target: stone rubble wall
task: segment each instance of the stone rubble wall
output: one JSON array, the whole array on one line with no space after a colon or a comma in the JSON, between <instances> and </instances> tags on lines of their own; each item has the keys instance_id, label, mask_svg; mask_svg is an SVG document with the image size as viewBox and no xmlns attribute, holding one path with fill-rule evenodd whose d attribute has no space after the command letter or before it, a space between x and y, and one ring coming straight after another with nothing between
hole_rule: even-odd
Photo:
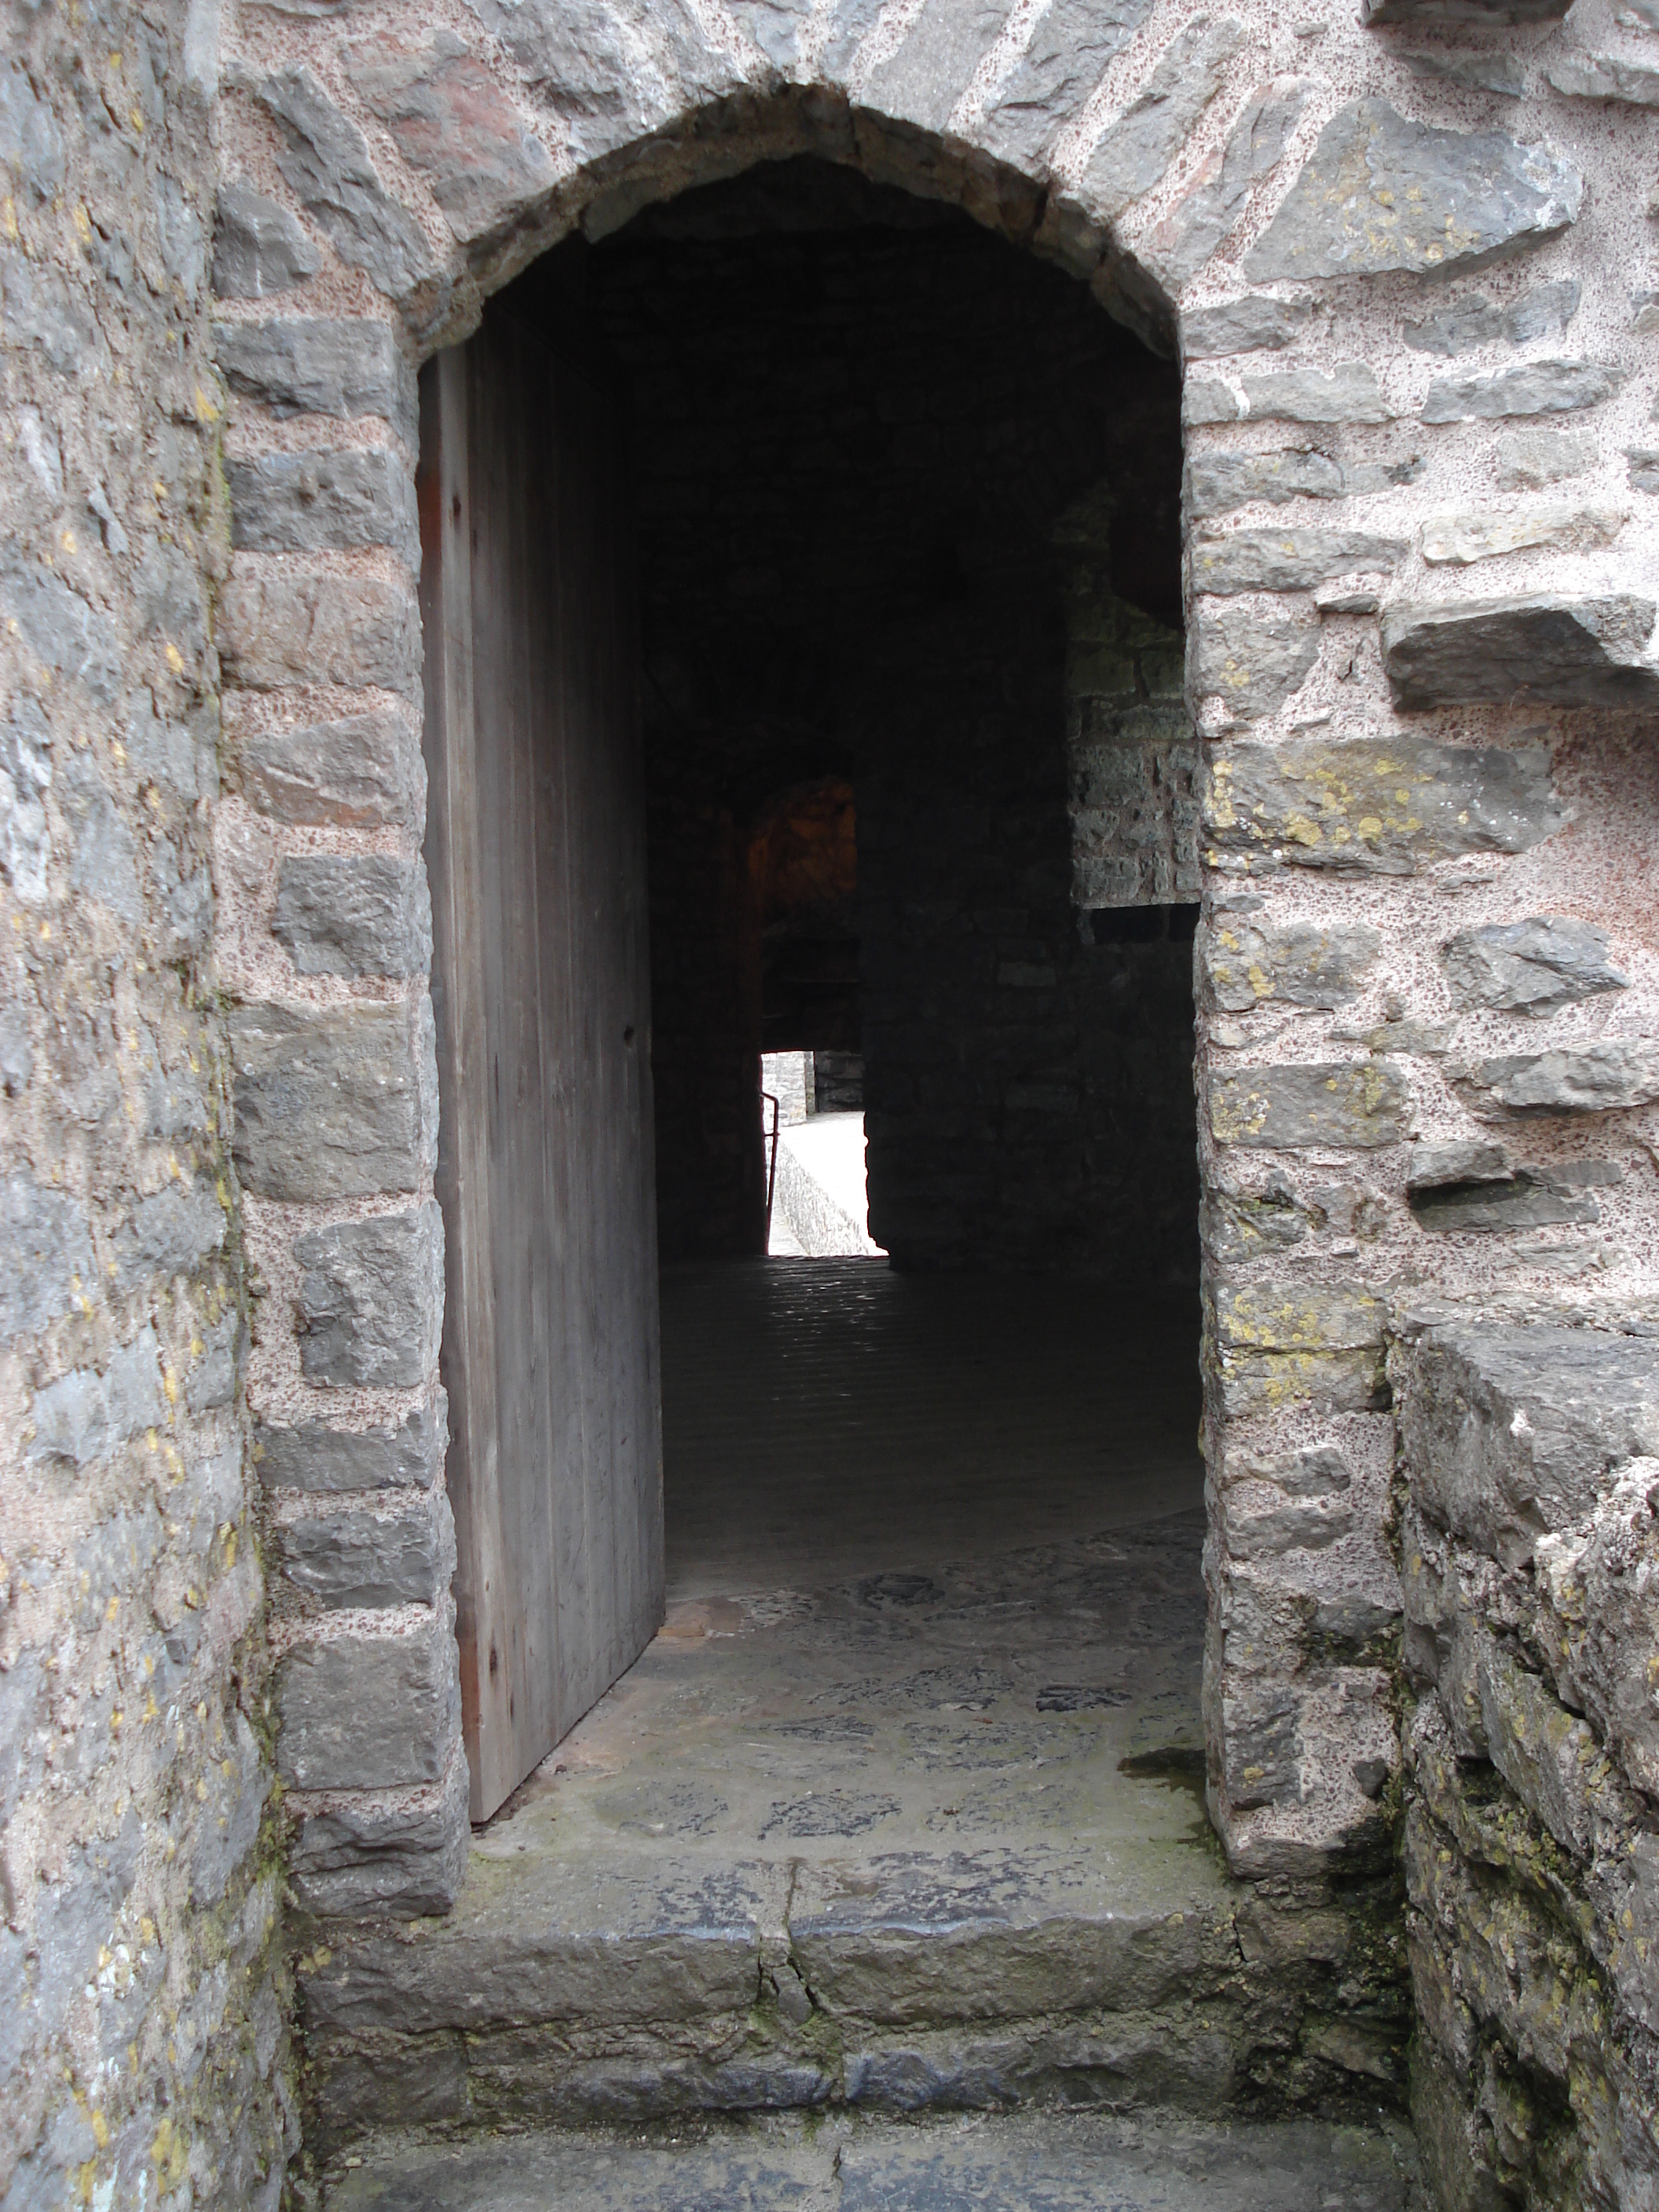
<instances>
[{"instance_id":1,"label":"stone rubble wall","mask_svg":"<svg viewBox=\"0 0 1659 2212\"><path fill-rule=\"evenodd\" d=\"M1207 760L1200 1085L1207 1253L1212 1806L1235 1868L1264 1876L1321 1869L1381 1844L1399 1752L1392 1698L1401 1597L1387 1516L1394 1440L1382 1352L1401 1285L1544 1304L1642 1286L1650 1268L1653 952L1627 885L1644 854L1654 554L1651 162L1655 37L1638 12L1583 0L1570 24L1358 20L1179 8L742 1L576 11L485 3L422 19L370 5L322 20L248 8L235 19L222 110L224 317L245 334L232 459L262 471L224 606L232 758L274 762L294 733L297 821L263 812L287 769L238 766L223 848L269 854L225 910L241 988L291 1006L420 1003L418 948L402 981L301 975L273 930L282 866L312 842L356 864L414 854L407 801L417 647L406 493L370 457L408 444L390 364L466 334L482 296L574 223L601 237L650 200L769 155L812 149L940 198L1060 262L1184 364L1188 428L1188 695ZM310 1281L293 1240L351 1207L403 1214L425 1202L412 1137L341 1190L250 1198L249 1246L271 1285ZM271 1298L252 1394L270 1422L381 1425L430 1405L430 1382L307 1382ZM1474 1142L1489 1126L1516 1170L1493 1229L1429 1219L1407 1199L1408 1144ZM1555 928L1549 916L1604 932L1621 988L1551 1000L1470 976L1510 956L1486 931ZM1526 1194L1591 1154L1610 1166L1571 1221L1528 1223ZM405 1374L436 1335L413 1284ZM356 778L373 787L361 823L326 796Z\"/></svg>"},{"instance_id":2,"label":"stone rubble wall","mask_svg":"<svg viewBox=\"0 0 1659 2212\"><path fill-rule=\"evenodd\" d=\"M1659 1675L1659 1385L1651 1304L1569 1326L1444 1310L1407 1325L1390 1358L1401 1427L1407 1789L1404 1838L1411 1960L1418 2023L1413 2107L1426 2163L1443 2203L1639 2208L1659 2201L1659 1745L1651 1685Z\"/></svg>"},{"instance_id":3,"label":"stone rubble wall","mask_svg":"<svg viewBox=\"0 0 1659 2212\"><path fill-rule=\"evenodd\" d=\"M223 383L214 362L208 269L214 216L213 52L197 9L85 0L78 7L8 5L0 28L0 917L8 971L0 1010L0 2195L9 2207L234 2205L275 2212L299 2126L294 2099L261 1526L249 1479L241 1377L246 1334L240 1200L231 1148L230 1034L214 969L211 830L221 787L216 603L230 567Z\"/></svg>"}]
</instances>

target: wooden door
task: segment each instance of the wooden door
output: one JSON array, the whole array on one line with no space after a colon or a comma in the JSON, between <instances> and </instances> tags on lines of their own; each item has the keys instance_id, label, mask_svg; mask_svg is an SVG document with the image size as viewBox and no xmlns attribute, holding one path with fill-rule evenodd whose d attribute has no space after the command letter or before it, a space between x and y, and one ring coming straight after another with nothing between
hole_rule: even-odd
<instances>
[{"instance_id":1,"label":"wooden door","mask_svg":"<svg viewBox=\"0 0 1659 2212\"><path fill-rule=\"evenodd\" d=\"M441 1127L437 1181L447 1242L442 1365L453 1427L447 1472L458 1533L457 1607L471 1819L486 1819L638 1655L661 1620L664 1589L657 1281L650 1082L645 836L627 477L620 427L606 384L573 343L495 303L474 338L428 363L421 386L422 600L426 652L427 854L433 897Z\"/></svg>"}]
</instances>

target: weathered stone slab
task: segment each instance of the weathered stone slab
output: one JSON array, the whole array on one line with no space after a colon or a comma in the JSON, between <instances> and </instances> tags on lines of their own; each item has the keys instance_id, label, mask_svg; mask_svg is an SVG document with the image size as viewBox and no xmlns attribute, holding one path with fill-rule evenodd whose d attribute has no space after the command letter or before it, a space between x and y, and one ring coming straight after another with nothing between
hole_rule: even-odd
<instances>
[{"instance_id":1,"label":"weathered stone slab","mask_svg":"<svg viewBox=\"0 0 1659 2212\"><path fill-rule=\"evenodd\" d=\"M1634 1782L1650 1796L1659 1794L1659 1718L1650 1681L1652 1656L1659 1647L1659 1528L1651 1501L1659 1469L1652 1460L1638 1457L1618 1469L1585 1526L1536 1540L1534 1553L1540 1607L1538 1635L1562 1695L1586 1714Z\"/></svg>"},{"instance_id":2,"label":"weathered stone slab","mask_svg":"<svg viewBox=\"0 0 1659 2212\"><path fill-rule=\"evenodd\" d=\"M446 1492L440 1486L413 1503L349 1511L334 1510L281 1523L274 1532L273 1549L283 1585L300 1597L327 1609L380 1609L410 1603L436 1606L448 1588L456 1566L455 1533Z\"/></svg>"},{"instance_id":3,"label":"weathered stone slab","mask_svg":"<svg viewBox=\"0 0 1659 2212\"><path fill-rule=\"evenodd\" d=\"M1407 120L1384 99L1371 97L1355 101L1332 119L1273 222L1244 261L1247 273L1256 279L1314 278L1471 267L1524 250L1561 230L1577 217L1583 185L1577 169L1542 147L1529 148L1499 132L1463 133Z\"/></svg>"},{"instance_id":4,"label":"weathered stone slab","mask_svg":"<svg viewBox=\"0 0 1659 2212\"><path fill-rule=\"evenodd\" d=\"M1474 851L1522 852L1553 833L1565 819L1551 785L1548 758L1542 750L1442 745L1407 735L1389 740L1294 741L1275 747L1241 741L1213 754L1206 805L1205 830L1220 851L1269 851L1289 863L1380 873L1407 874L1432 860Z\"/></svg>"},{"instance_id":5,"label":"weathered stone slab","mask_svg":"<svg viewBox=\"0 0 1659 2212\"><path fill-rule=\"evenodd\" d=\"M1507 1155L1503 1146L1487 1139L1462 1139L1443 1144L1413 1144L1409 1157L1407 1182L1407 1194L1413 1194L1444 1187L1506 1179L1510 1170Z\"/></svg>"},{"instance_id":6,"label":"weathered stone slab","mask_svg":"<svg viewBox=\"0 0 1659 2212\"><path fill-rule=\"evenodd\" d=\"M161 1367L161 1347L154 1328L147 1324L130 1343L112 1352L104 1370L76 1369L33 1395L23 1444L27 1461L60 1457L80 1468L112 1451L143 1431L165 1425L167 1413Z\"/></svg>"},{"instance_id":7,"label":"weathered stone slab","mask_svg":"<svg viewBox=\"0 0 1659 2212\"><path fill-rule=\"evenodd\" d=\"M1283 1283L1217 1286L1214 1294L1216 1361L1224 1413L1239 1418L1279 1411L1294 1402L1309 1401L1325 1411L1376 1411L1389 1403L1383 1351L1387 1304L1361 1286ZM1314 1516L1327 1542L1342 1530L1329 1528L1328 1516Z\"/></svg>"},{"instance_id":8,"label":"weathered stone slab","mask_svg":"<svg viewBox=\"0 0 1659 2212\"><path fill-rule=\"evenodd\" d=\"M1650 108L1659 107L1659 64L1647 60L1602 53L1568 53L1551 61L1546 73L1552 88L1567 97L1613 100Z\"/></svg>"},{"instance_id":9,"label":"weathered stone slab","mask_svg":"<svg viewBox=\"0 0 1659 2212\"><path fill-rule=\"evenodd\" d=\"M1627 518L1620 509L1606 507L1583 508L1551 506L1504 514L1468 513L1437 516L1425 525L1422 538L1423 557L1429 565L1471 564L1480 560L1534 547L1578 552L1601 548L1614 541Z\"/></svg>"},{"instance_id":10,"label":"weathered stone slab","mask_svg":"<svg viewBox=\"0 0 1659 2212\"><path fill-rule=\"evenodd\" d=\"M288 1878L303 1910L325 1917L416 1917L446 1913L459 1896L466 1866L470 1832L467 1818L467 1771L464 1757L453 1756L441 1780L424 1790L379 1797L359 1792L325 1810L299 1805L288 1863Z\"/></svg>"},{"instance_id":11,"label":"weathered stone slab","mask_svg":"<svg viewBox=\"0 0 1659 2212\"><path fill-rule=\"evenodd\" d=\"M1492 29L1517 24L1560 20L1565 14L1571 0L1362 0L1362 21L1368 26L1398 23L1417 26L1446 25Z\"/></svg>"},{"instance_id":12,"label":"weathered stone slab","mask_svg":"<svg viewBox=\"0 0 1659 2212\"><path fill-rule=\"evenodd\" d=\"M195 1272L212 1255L222 1249L226 1233L226 1212L211 1184L192 1187L174 1182L137 1203L114 1239L116 1279L121 1288L133 1288L151 1277L167 1278Z\"/></svg>"},{"instance_id":13,"label":"weathered stone slab","mask_svg":"<svg viewBox=\"0 0 1659 2212\"><path fill-rule=\"evenodd\" d=\"M470 245L501 234L552 192L560 173L553 158L502 87L459 33L398 25L349 42L343 51L351 84L388 130L404 160L425 178L459 240Z\"/></svg>"},{"instance_id":14,"label":"weathered stone slab","mask_svg":"<svg viewBox=\"0 0 1659 2212\"><path fill-rule=\"evenodd\" d=\"M1413 1217L1425 1231L1443 1234L1501 1232L1569 1224L1592 1224L1600 1219L1599 1206L1588 1192L1545 1170L1523 1169L1497 1178L1479 1177L1462 1184L1449 1179L1413 1193L1410 1201Z\"/></svg>"},{"instance_id":15,"label":"weathered stone slab","mask_svg":"<svg viewBox=\"0 0 1659 2212\"><path fill-rule=\"evenodd\" d=\"M417 732L405 717L389 708L324 722L252 728L237 737L228 763L233 778L251 805L276 819L299 825L366 828L398 827L418 836L424 830L426 779Z\"/></svg>"},{"instance_id":16,"label":"weathered stone slab","mask_svg":"<svg viewBox=\"0 0 1659 2212\"><path fill-rule=\"evenodd\" d=\"M1295 527L1235 531L1224 538L1199 539L1189 554L1194 592L1225 597L1249 592L1302 592L1355 571L1389 573L1407 550L1402 541L1362 532Z\"/></svg>"},{"instance_id":17,"label":"weathered stone slab","mask_svg":"<svg viewBox=\"0 0 1659 2212\"><path fill-rule=\"evenodd\" d=\"M867 72L861 88L866 102L877 112L932 132L942 132L981 62L1003 27L1008 11L1005 0L924 0L908 32L892 53Z\"/></svg>"},{"instance_id":18,"label":"weathered stone slab","mask_svg":"<svg viewBox=\"0 0 1659 2212\"><path fill-rule=\"evenodd\" d=\"M0 547L0 618L45 667L68 680L79 680L100 706L112 706L119 694L122 679L122 653L111 620L46 565L33 559L14 538Z\"/></svg>"},{"instance_id":19,"label":"weathered stone slab","mask_svg":"<svg viewBox=\"0 0 1659 2212\"><path fill-rule=\"evenodd\" d=\"M392 325L362 318L296 318L255 322L216 322L213 331L216 356L232 388L258 400L279 417L311 413L345 419L374 416L386 422L412 450L416 441L416 393L413 367L399 346Z\"/></svg>"},{"instance_id":20,"label":"weathered stone slab","mask_svg":"<svg viewBox=\"0 0 1659 2212\"><path fill-rule=\"evenodd\" d=\"M1187 511L1197 520L1224 513L1256 500L1280 506L1298 498L1335 499L1374 493L1413 481L1422 465L1417 459L1391 465L1342 462L1316 449L1294 449L1266 453L1215 451L1192 453L1187 464Z\"/></svg>"},{"instance_id":21,"label":"weathered stone slab","mask_svg":"<svg viewBox=\"0 0 1659 2212\"><path fill-rule=\"evenodd\" d=\"M1659 697L1659 673L1642 654L1656 622L1654 601L1629 596L1583 599L1542 593L1430 605L1405 603L1385 611L1382 628L1382 662L1396 705L1406 709L1522 699L1565 705L1640 706Z\"/></svg>"},{"instance_id":22,"label":"weathered stone slab","mask_svg":"<svg viewBox=\"0 0 1659 2212\"><path fill-rule=\"evenodd\" d=\"M612 0L606 7L574 9L547 0L520 6L515 0L475 0L471 11L522 70L533 92L550 105L567 127L570 150L579 166L592 167L624 149L639 145L699 107L709 106L746 88L742 71L733 57L707 38L696 12L680 0ZM861 10L864 24L873 22L874 9Z\"/></svg>"},{"instance_id":23,"label":"weathered stone slab","mask_svg":"<svg viewBox=\"0 0 1659 2212\"><path fill-rule=\"evenodd\" d=\"M436 1071L427 1065L428 1042L402 1005L307 1010L267 1004L235 1008L230 1020L236 1124L232 1152L243 1186L264 1197L302 1202L416 1191L435 1156Z\"/></svg>"},{"instance_id":24,"label":"weathered stone slab","mask_svg":"<svg viewBox=\"0 0 1659 2212\"><path fill-rule=\"evenodd\" d=\"M1151 0L1057 0L1036 22L1023 55L999 85L974 135L993 156L1029 174L1035 173L1054 133L1079 112L1111 60L1151 13Z\"/></svg>"},{"instance_id":25,"label":"weathered stone slab","mask_svg":"<svg viewBox=\"0 0 1659 2212\"><path fill-rule=\"evenodd\" d=\"M1246 352L1283 349L1304 329L1312 314L1312 302L1300 300L1281 301L1259 293L1209 307L1193 310L1182 315L1180 323L1180 342L1183 360L1223 357Z\"/></svg>"},{"instance_id":26,"label":"weathered stone slab","mask_svg":"<svg viewBox=\"0 0 1659 2212\"><path fill-rule=\"evenodd\" d=\"M1323 1063L1212 1071L1208 1085L1208 1108L1212 1134L1218 1143L1258 1149L1379 1149L1404 1139L1409 1108L1409 1091L1403 1070L1387 1060Z\"/></svg>"},{"instance_id":27,"label":"weathered stone slab","mask_svg":"<svg viewBox=\"0 0 1659 2212\"><path fill-rule=\"evenodd\" d=\"M1298 690L1318 659L1321 641L1318 627L1311 623L1265 619L1231 611L1206 617L1194 626L1193 675L1195 697L1215 696L1224 699L1236 720L1248 722L1272 712Z\"/></svg>"},{"instance_id":28,"label":"weathered stone slab","mask_svg":"<svg viewBox=\"0 0 1659 2212\"><path fill-rule=\"evenodd\" d=\"M277 1765L285 1782L297 1790L375 1790L435 1782L446 1772L459 1729L459 1693L453 1632L446 1615L435 1614L410 1630L370 1637L349 1636L294 1647L281 1659L276 1668Z\"/></svg>"},{"instance_id":29,"label":"weathered stone slab","mask_svg":"<svg viewBox=\"0 0 1659 2212\"><path fill-rule=\"evenodd\" d=\"M1633 448L1626 450L1629 483L1632 490L1648 496L1659 495L1659 451Z\"/></svg>"},{"instance_id":30,"label":"weathered stone slab","mask_svg":"<svg viewBox=\"0 0 1659 2212\"><path fill-rule=\"evenodd\" d=\"M1329 370L1310 368L1245 373L1224 383L1214 380L1188 379L1182 395L1182 422L1189 427L1249 419L1277 419L1313 423L1376 423L1392 419L1395 410L1386 403L1373 370L1365 363L1352 362Z\"/></svg>"},{"instance_id":31,"label":"weathered stone slab","mask_svg":"<svg viewBox=\"0 0 1659 2212\"><path fill-rule=\"evenodd\" d=\"M380 688L415 696L418 689L422 648L418 608L413 592L373 577L251 568L239 562L220 599L218 646L226 682L252 690L271 690L292 684L337 684L348 689Z\"/></svg>"},{"instance_id":32,"label":"weathered stone slab","mask_svg":"<svg viewBox=\"0 0 1659 2212\"><path fill-rule=\"evenodd\" d=\"M1563 1847L1586 1859L1619 1794L1609 1759L1585 1721L1568 1712L1542 1679L1525 1669L1489 1634L1482 1638L1476 1677L1490 1757L1525 1805Z\"/></svg>"},{"instance_id":33,"label":"weathered stone slab","mask_svg":"<svg viewBox=\"0 0 1659 2212\"><path fill-rule=\"evenodd\" d=\"M374 171L367 140L357 126L337 107L313 72L301 64L289 63L263 79L257 97L280 125L287 143L276 161L283 179L326 232L343 261L362 270L372 283L393 299L402 299L438 274L438 262L415 217L390 194Z\"/></svg>"},{"instance_id":34,"label":"weathered stone slab","mask_svg":"<svg viewBox=\"0 0 1659 2212\"><path fill-rule=\"evenodd\" d=\"M1578 309L1582 288L1576 279L1563 279L1536 287L1507 308L1499 308L1480 293L1468 293L1419 323L1406 322L1400 333L1407 348L1449 359L1489 343L1523 344L1565 330Z\"/></svg>"},{"instance_id":35,"label":"weathered stone slab","mask_svg":"<svg viewBox=\"0 0 1659 2212\"><path fill-rule=\"evenodd\" d=\"M328 1493L399 1489L428 1489L441 1476L448 1440L447 1400L441 1389L431 1405L408 1413L399 1424L356 1431L336 1430L315 1423L285 1428L260 1422L255 1425L254 1456L265 1487Z\"/></svg>"},{"instance_id":36,"label":"weathered stone slab","mask_svg":"<svg viewBox=\"0 0 1659 2212\"><path fill-rule=\"evenodd\" d=\"M1219 88L1224 67L1243 42L1243 26L1234 17L1217 21L1200 15L1184 26L1162 55L1144 89L1109 128L1093 151L1077 191L1079 198L1096 222L1110 223L1158 182Z\"/></svg>"},{"instance_id":37,"label":"weathered stone slab","mask_svg":"<svg viewBox=\"0 0 1659 2212\"><path fill-rule=\"evenodd\" d=\"M1446 82L1461 88L1516 99L1524 98L1528 86L1525 68L1518 58L1506 52L1465 54L1429 51L1404 53L1402 58L1416 76Z\"/></svg>"},{"instance_id":38,"label":"weathered stone slab","mask_svg":"<svg viewBox=\"0 0 1659 2212\"><path fill-rule=\"evenodd\" d=\"M26 1167L0 1180L0 1341L40 1328L69 1310L93 1279L94 1259L87 1212L83 1203L71 1194L40 1184Z\"/></svg>"},{"instance_id":39,"label":"weathered stone slab","mask_svg":"<svg viewBox=\"0 0 1659 2212\"><path fill-rule=\"evenodd\" d=\"M1489 374L1437 380L1427 390L1419 418L1430 424L1577 411L1599 405L1613 396L1625 380L1623 371L1589 361L1548 360L1531 362Z\"/></svg>"},{"instance_id":40,"label":"weathered stone slab","mask_svg":"<svg viewBox=\"0 0 1659 2212\"><path fill-rule=\"evenodd\" d=\"M1659 1101L1659 1040L1633 1038L1599 1040L1540 1054L1515 1055L1484 1060L1474 1072L1474 1080L1492 1103L1511 1111L1579 1114L1624 1109Z\"/></svg>"},{"instance_id":41,"label":"weathered stone slab","mask_svg":"<svg viewBox=\"0 0 1659 2212\"><path fill-rule=\"evenodd\" d=\"M434 1201L405 1213L374 1217L310 1231L295 1242L295 1256L305 1271L299 1291L301 1364L307 1381L325 1387L413 1388L428 1380L436 1365L443 1307L443 1223Z\"/></svg>"},{"instance_id":42,"label":"weathered stone slab","mask_svg":"<svg viewBox=\"0 0 1659 2212\"><path fill-rule=\"evenodd\" d=\"M1174 289L1186 283L1206 263L1240 218L1253 187L1277 165L1307 97L1306 82L1292 80L1276 82L1247 103L1220 154L1204 164L1194 183L1139 246L1139 253L1165 286Z\"/></svg>"},{"instance_id":43,"label":"weathered stone slab","mask_svg":"<svg viewBox=\"0 0 1659 2212\"><path fill-rule=\"evenodd\" d=\"M386 448L355 448L234 457L227 463L232 507L232 544L240 550L287 552L372 546L389 548L412 569L418 568L420 555L413 482L403 455Z\"/></svg>"},{"instance_id":44,"label":"weathered stone slab","mask_svg":"<svg viewBox=\"0 0 1659 2212\"><path fill-rule=\"evenodd\" d=\"M281 294L317 274L322 258L295 217L285 208L239 179L221 185L216 199L212 270L212 289L220 299L255 299Z\"/></svg>"},{"instance_id":45,"label":"weathered stone slab","mask_svg":"<svg viewBox=\"0 0 1659 2212\"><path fill-rule=\"evenodd\" d=\"M1396 1360L1396 1401L1415 1498L1430 1519L1509 1568L1525 1565L1540 1533L1570 1528L1591 1516L1616 1462L1659 1448L1659 1373L1650 1341L1594 1329L1456 1322L1435 1326Z\"/></svg>"},{"instance_id":46,"label":"weathered stone slab","mask_svg":"<svg viewBox=\"0 0 1659 2212\"><path fill-rule=\"evenodd\" d=\"M1486 925L1457 933L1443 947L1440 961L1458 1003L1539 1014L1597 994L1626 988L1628 979L1607 959L1610 940L1606 931L1571 916L1532 915L1517 923Z\"/></svg>"},{"instance_id":47,"label":"weathered stone slab","mask_svg":"<svg viewBox=\"0 0 1659 2212\"><path fill-rule=\"evenodd\" d=\"M288 948L298 974L416 977L426 974L431 963L433 922L424 861L386 854L357 856L328 854L289 854L282 866L271 932Z\"/></svg>"},{"instance_id":48,"label":"weathered stone slab","mask_svg":"<svg viewBox=\"0 0 1659 2212\"><path fill-rule=\"evenodd\" d=\"M1247 1012L1269 1001L1328 1009L1352 1000L1364 988L1382 946L1379 934L1369 926L1262 921L1219 913L1212 917L1200 936L1200 963L1205 981L1215 1003L1228 1012Z\"/></svg>"}]
</instances>

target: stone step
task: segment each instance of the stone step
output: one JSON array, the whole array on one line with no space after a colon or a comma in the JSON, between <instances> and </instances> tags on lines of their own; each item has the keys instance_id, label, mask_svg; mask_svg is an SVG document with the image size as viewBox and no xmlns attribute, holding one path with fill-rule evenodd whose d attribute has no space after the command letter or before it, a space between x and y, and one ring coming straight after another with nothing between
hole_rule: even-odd
<instances>
[{"instance_id":1,"label":"stone step","mask_svg":"<svg viewBox=\"0 0 1659 2212\"><path fill-rule=\"evenodd\" d=\"M1398 1990L1366 1954L1361 1883L1338 1899L1311 1881L1255 1887L1231 1880L1205 1817L1198 1687L1203 1621L1197 1515L1181 1515L1004 1556L677 1605L653 1647L474 1844L464 1891L449 1917L324 1937L301 1959L315 2142L331 2156L377 2125L444 2132L783 2108L1003 2107L1024 2100L1176 2109L1211 2119L1297 2107L1358 2117L1400 2080L1405 2045ZM1395 1911L1387 1869L1376 1876L1376 1911Z\"/></svg>"},{"instance_id":2,"label":"stone step","mask_svg":"<svg viewBox=\"0 0 1659 2212\"><path fill-rule=\"evenodd\" d=\"M543 2132L442 2147L379 2140L324 2178L322 2212L1422 2212L1414 2154L1403 2129L1299 2124L1220 2125L1048 2110L926 2121L837 2116L817 2124L793 2116L661 2127Z\"/></svg>"}]
</instances>

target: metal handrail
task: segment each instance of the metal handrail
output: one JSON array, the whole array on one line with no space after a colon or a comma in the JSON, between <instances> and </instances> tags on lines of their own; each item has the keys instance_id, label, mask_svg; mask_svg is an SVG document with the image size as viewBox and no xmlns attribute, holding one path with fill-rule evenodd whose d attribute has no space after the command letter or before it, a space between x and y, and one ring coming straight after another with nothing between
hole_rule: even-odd
<instances>
[{"instance_id":1,"label":"metal handrail","mask_svg":"<svg viewBox=\"0 0 1659 2212\"><path fill-rule=\"evenodd\" d=\"M775 1095L762 1091L763 1107L770 1104L772 1115L769 1139L770 1149L766 1201L766 1243L769 1252L775 1182L780 1122L780 1102ZM763 1142L768 1139L763 1130Z\"/></svg>"}]
</instances>

